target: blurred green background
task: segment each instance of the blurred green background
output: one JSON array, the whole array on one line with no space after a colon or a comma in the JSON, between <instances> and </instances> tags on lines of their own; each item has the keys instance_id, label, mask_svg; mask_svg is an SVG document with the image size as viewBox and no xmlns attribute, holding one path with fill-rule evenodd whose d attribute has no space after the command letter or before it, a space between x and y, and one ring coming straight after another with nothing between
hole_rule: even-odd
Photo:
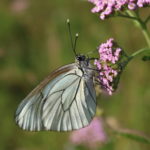
<instances>
[{"instance_id":1,"label":"blurred green background","mask_svg":"<svg viewBox=\"0 0 150 150\"><path fill-rule=\"evenodd\" d=\"M100 20L98 15L90 13L90 10L93 6L85 0L57 0L53 1L47 0L1 0L0 3L0 150L50 150L69 149L68 133L42 132L26 132L21 130L15 123L14 118L14 114L18 105L25 96L43 79L52 71L58 67L69 63L74 62L74 55L71 49L70 42L68 35L68 30L66 24L66 19L70 17L73 33L79 32L79 39L77 45L77 52L85 54L94 49L102 42L103 42L110 37L114 37L117 42L130 54L135 51L146 46L146 43L140 30L134 26L130 20L119 18L114 18L103 21ZM111 116L116 118L121 123L123 127L140 130L149 135L150 133L150 62L145 63L141 61L140 57L136 57L127 67L122 76L118 91L112 96L101 95L101 98L97 98L100 108L103 109L105 116ZM121 137L116 140L112 147L108 147L107 150L149 150L150 146ZM141 9L143 16L150 14L149 8L145 9Z\"/></svg>"}]
</instances>

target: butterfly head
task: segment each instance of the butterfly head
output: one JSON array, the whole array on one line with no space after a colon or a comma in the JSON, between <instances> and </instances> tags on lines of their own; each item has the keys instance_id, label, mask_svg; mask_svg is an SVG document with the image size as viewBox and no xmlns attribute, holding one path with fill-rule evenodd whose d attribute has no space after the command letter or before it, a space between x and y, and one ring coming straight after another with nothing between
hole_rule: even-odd
<instances>
[{"instance_id":1,"label":"butterfly head","mask_svg":"<svg viewBox=\"0 0 150 150\"><path fill-rule=\"evenodd\" d=\"M86 59L85 55L77 55L76 58L79 62L81 61L85 61Z\"/></svg>"},{"instance_id":2,"label":"butterfly head","mask_svg":"<svg viewBox=\"0 0 150 150\"><path fill-rule=\"evenodd\" d=\"M89 66L89 60L85 55L79 54L77 55L76 56L76 62L80 68L83 68Z\"/></svg>"}]
</instances>

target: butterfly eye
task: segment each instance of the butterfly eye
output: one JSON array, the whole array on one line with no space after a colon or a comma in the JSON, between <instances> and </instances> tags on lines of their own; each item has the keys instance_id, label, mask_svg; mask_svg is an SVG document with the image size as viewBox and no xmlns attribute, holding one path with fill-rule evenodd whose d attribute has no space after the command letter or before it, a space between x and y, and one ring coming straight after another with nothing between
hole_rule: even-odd
<instances>
[{"instance_id":1,"label":"butterfly eye","mask_svg":"<svg viewBox=\"0 0 150 150\"><path fill-rule=\"evenodd\" d=\"M77 56L77 60L80 61L85 61L86 57L83 55L79 55L81 56Z\"/></svg>"}]
</instances>

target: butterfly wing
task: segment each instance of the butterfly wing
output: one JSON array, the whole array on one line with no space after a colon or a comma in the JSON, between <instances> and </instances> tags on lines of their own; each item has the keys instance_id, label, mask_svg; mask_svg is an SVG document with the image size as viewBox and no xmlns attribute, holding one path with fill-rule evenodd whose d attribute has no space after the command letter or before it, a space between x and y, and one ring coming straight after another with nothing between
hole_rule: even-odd
<instances>
[{"instance_id":1,"label":"butterfly wing","mask_svg":"<svg viewBox=\"0 0 150 150\"><path fill-rule=\"evenodd\" d=\"M84 127L88 125L92 119L95 113L96 107L96 99L93 81L92 77L84 76L83 72L74 64L70 64L60 68L50 75L37 87L25 98L19 106L16 112L16 121L19 126L25 130L34 131L46 130L63 131L67 131Z\"/></svg>"}]
</instances>

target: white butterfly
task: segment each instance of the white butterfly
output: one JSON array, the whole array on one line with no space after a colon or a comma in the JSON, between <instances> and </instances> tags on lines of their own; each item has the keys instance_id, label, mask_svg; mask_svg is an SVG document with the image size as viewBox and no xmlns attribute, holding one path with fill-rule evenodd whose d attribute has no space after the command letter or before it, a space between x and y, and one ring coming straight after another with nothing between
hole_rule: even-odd
<instances>
[{"instance_id":1,"label":"white butterfly","mask_svg":"<svg viewBox=\"0 0 150 150\"><path fill-rule=\"evenodd\" d=\"M16 122L22 129L32 131L48 130L61 131L68 131L82 128L86 126L90 123L92 119L95 114L96 106L96 96L93 81L93 70L89 69L91 67L88 59L87 59L82 55L76 57L76 63L70 64L62 67L58 69L52 73L32 91L21 103L18 108L16 112Z\"/></svg>"},{"instance_id":2,"label":"white butterfly","mask_svg":"<svg viewBox=\"0 0 150 150\"><path fill-rule=\"evenodd\" d=\"M94 76L94 72L91 68L90 59L85 57L84 55L76 55L76 62L62 67L58 69L52 73L32 91L21 103L17 109L15 118L17 123L23 130L34 131L46 130L61 131L69 131L82 128L88 125L91 121L95 114L96 108L96 95L93 80Z\"/></svg>"}]
</instances>

